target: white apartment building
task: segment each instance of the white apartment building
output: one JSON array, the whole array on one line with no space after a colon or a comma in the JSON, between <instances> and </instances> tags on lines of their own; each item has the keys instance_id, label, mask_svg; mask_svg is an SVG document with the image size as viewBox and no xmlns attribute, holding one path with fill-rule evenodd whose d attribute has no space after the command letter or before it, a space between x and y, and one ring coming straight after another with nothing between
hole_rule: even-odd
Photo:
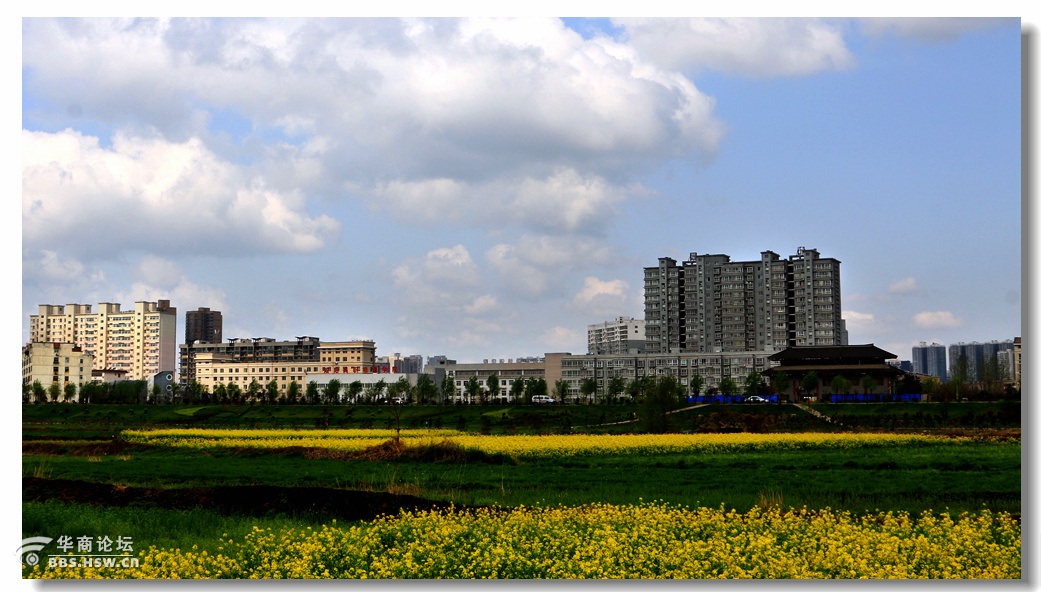
<instances>
[{"instance_id":1,"label":"white apartment building","mask_svg":"<svg viewBox=\"0 0 1041 592\"><path fill-rule=\"evenodd\" d=\"M99 303L97 312L93 312L90 305L81 304L55 305L39 305L39 313L30 317L30 343L70 343L80 347L92 356L94 369L111 369L125 371L128 380L145 380L162 371L173 371L176 367L177 346L176 308L170 306L168 299L155 302L136 301L133 310L121 310L120 303Z\"/></svg>"},{"instance_id":2,"label":"white apartment building","mask_svg":"<svg viewBox=\"0 0 1041 592\"><path fill-rule=\"evenodd\" d=\"M587 326L588 344L588 354L617 354L642 353L645 349L645 320L619 316L613 320Z\"/></svg>"}]
</instances>

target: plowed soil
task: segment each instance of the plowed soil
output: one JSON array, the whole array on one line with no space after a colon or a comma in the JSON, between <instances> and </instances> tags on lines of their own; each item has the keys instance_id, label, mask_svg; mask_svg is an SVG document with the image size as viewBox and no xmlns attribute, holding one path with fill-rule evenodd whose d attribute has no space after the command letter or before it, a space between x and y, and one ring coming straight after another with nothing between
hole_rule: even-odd
<instances>
[{"instance_id":1,"label":"plowed soil","mask_svg":"<svg viewBox=\"0 0 1041 592\"><path fill-rule=\"evenodd\" d=\"M365 491L315 487L285 487L261 485L175 488L144 488L71 480L22 477L22 499L26 502L39 502L55 500L112 507L131 507L182 510L205 508L228 514L258 516L282 514L286 515L331 518L344 521L372 520L382 515L396 515L401 510L419 511L447 507L447 505L414 496Z\"/></svg>"}]
</instances>

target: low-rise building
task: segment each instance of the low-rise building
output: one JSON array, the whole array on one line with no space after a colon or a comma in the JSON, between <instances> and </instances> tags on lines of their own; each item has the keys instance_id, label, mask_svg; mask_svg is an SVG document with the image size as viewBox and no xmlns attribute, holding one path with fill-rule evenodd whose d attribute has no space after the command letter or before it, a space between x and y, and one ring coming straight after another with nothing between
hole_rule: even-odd
<instances>
[{"instance_id":1,"label":"low-rise building","mask_svg":"<svg viewBox=\"0 0 1041 592\"><path fill-rule=\"evenodd\" d=\"M24 346L22 352L22 383L29 386L37 381L47 390L56 382L64 392L65 385L72 384L77 387L92 380L93 356L77 344L65 342L33 342Z\"/></svg>"}]
</instances>

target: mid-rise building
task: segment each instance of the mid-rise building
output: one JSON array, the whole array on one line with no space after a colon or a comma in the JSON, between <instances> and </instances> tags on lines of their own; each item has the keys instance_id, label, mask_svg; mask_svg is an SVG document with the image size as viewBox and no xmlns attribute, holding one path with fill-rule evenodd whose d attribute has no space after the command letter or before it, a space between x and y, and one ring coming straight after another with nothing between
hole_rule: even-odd
<instances>
[{"instance_id":1,"label":"mid-rise building","mask_svg":"<svg viewBox=\"0 0 1041 592\"><path fill-rule=\"evenodd\" d=\"M657 266L644 268L646 352L650 354L700 352L779 351L791 346L842 345L846 339L841 313L840 263L837 259L821 257L817 250L800 247L795 255L785 259L771 251L763 251L758 261L731 261L729 255L691 253L687 261L680 264L668 257L660 258Z\"/></svg>"},{"instance_id":2,"label":"mid-rise building","mask_svg":"<svg viewBox=\"0 0 1041 592\"><path fill-rule=\"evenodd\" d=\"M613 320L587 326L588 344L588 354L618 354L641 353L645 351L645 320L619 316Z\"/></svg>"},{"instance_id":3,"label":"mid-rise building","mask_svg":"<svg viewBox=\"0 0 1041 592\"><path fill-rule=\"evenodd\" d=\"M66 385L72 384L78 387L92 380L93 356L80 346L73 343L46 342L48 343L33 342L24 346L22 352L22 383L29 386L38 381L46 390L56 383L61 387L63 392Z\"/></svg>"},{"instance_id":4,"label":"mid-rise building","mask_svg":"<svg viewBox=\"0 0 1041 592\"><path fill-rule=\"evenodd\" d=\"M196 382L207 392L213 393L218 384L235 385L244 392L255 381L262 387L275 380L281 394L285 394L290 384L295 381L302 389L306 386L308 375L317 374L349 375L377 372L374 341L368 340L321 342L319 338L304 336L292 341L276 341L270 338L233 339L223 344L200 344L182 345L182 360L188 360L187 367L182 365L182 387L187 389L192 381Z\"/></svg>"},{"instance_id":5,"label":"mid-rise building","mask_svg":"<svg viewBox=\"0 0 1041 592\"><path fill-rule=\"evenodd\" d=\"M222 329L222 313L218 311L213 311L205 307L201 307L195 311L187 311L185 315L185 337L183 343L190 344L197 342L208 343L219 343L223 342Z\"/></svg>"},{"instance_id":6,"label":"mid-rise building","mask_svg":"<svg viewBox=\"0 0 1041 592\"><path fill-rule=\"evenodd\" d=\"M946 361L947 357L946 346L934 342L928 345L924 342L920 342L920 345L912 347L912 357L913 371L918 374L928 375L938 377L941 381L946 382L948 378Z\"/></svg>"},{"instance_id":7,"label":"mid-rise building","mask_svg":"<svg viewBox=\"0 0 1041 592\"><path fill-rule=\"evenodd\" d=\"M39 314L30 316L30 342L54 342L75 344L91 355L95 369L111 369L125 371L128 380L144 380L161 371L175 369L177 352L176 339L176 308L170 306L169 299L155 302L136 302L133 310L122 311L119 303L99 303L97 312L92 312L91 305L80 304L56 305L39 305Z\"/></svg>"}]
</instances>

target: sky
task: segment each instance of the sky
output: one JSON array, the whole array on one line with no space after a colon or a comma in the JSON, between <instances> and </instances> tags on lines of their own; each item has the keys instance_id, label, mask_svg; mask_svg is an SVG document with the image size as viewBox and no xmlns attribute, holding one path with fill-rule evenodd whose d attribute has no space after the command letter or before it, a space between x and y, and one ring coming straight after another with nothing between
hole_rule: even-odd
<instances>
[{"instance_id":1,"label":"sky","mask_svg":"<svg viewBox=\"0 0 1041 592\"><path fill-rule=\"evenodd\" d=\"M178 343L183 339L183 313L203 306L223 312L224 338L317 336L326 341L373 339L379 355L441 355L464 362L586 351L586 326L621 317L643 318L642 270L666 256L683 262L692 252L729 254L734 261L757 260L766 249L788 258L804 246L841 261L842 306L851 344L872 343L907 360L914 344L1005 340L1022 335L1021 20L978 18L352 18L33 18L21 20L21 343L40 304L57 304L170 300L178 311Z\"/></svg>"}]
</instances>

